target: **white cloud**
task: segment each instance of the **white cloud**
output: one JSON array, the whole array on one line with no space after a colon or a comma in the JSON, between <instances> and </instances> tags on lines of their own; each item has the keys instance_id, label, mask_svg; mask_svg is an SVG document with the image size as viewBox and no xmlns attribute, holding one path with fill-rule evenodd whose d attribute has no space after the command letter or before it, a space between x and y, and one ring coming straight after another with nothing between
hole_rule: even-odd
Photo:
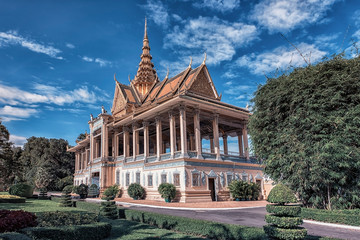
<instances>
[{"instance_id":1,"label":"white cloud","mask_svg":"<svg viewBox=\"0 0 360 240\"><path fill-rule=\"evenodd\" d=\"M352 17L353 20L356 26L360 26L360 10L356 10L358 11L355 11Z\"/></svg>"},{"instance_id":2,"label":"white cloud","mask_svg":"<svg viewBox=\"0 0 360 240\"><path fill-rule=\"evenodd\" d=\"M326 14L326 13L330 8L337 0L303 0L299 1L279 0L266 0L256 4L253 10L251 18L266 28L271 32L280 31L289 31L303 25L311 23L315 23L321 21Z\"/></svg>"},{"instance_id":3,"label":"white cloud","mask_svg":"<svg viewBox=\"0 0 360 240\"><path fill-rule=\"evenodd\" d=\"M112 61L111 63L110 61L99 58L92 58L87 56L83 56L82 59L83 60L87 62L94 62L99 64L100 66L101 67L110 66L112 65Z\"/></svg>"},{"instance_id":4,"label":"white cloud","mask_svg":"<svg viewBox=\"0 0 360 240\"><path fill-rule=\"evenodd\" d=\"M70 43L66 43L66 47L71 48L69 49L74 49L75 47L76 46Z\"/></svg>"},{"instance_id":5,"label":"white cloud","mask_svg":"<svg viewBox=\"0 0 360 240\"><path fill-rule=\"evenodd\" d=\"M252 87L248 85L237 85L237 84L230 81L223 85L228 88L224 91L225 94L234 95L239 95L240 92L244 92L248 91L252 89Z\"/></svg>"},{"instance_id":6,"label":"white cloud","mask_svg":"<svg viewBox=\"0 0 360 240\"><path fill-rule=\"evenodd\" d=\"M43 103L60 105L76 103L76 102L83 103L94 103L100 99L93 91L89 91L87 87L85 86L79 88L71 91L66 91L61 88L48 85L38 84L34 84L34 92L30 92L21 90L21 89L0 84L0 102L11 105L21 105L35 103Z\"/></svg>"},{"instance_id":7,"label":"white cloud","mask_svg":"<svg viewBox=\"0 0 360 240\"><path fill-rule=\"evenodd\" d=\"M59 59L63 59L63 57L57 55L62 51L51 46L47 46L36 42L36 41L20 36L16 31L9 31L7 32L0 32L0 47L4 47L10 45L19 45L30 50L34 52L41 53L45 54L53 58Z\"/></svg>"},{"instance_id":8,"label":"white cloud","mask_svg":"<svg viewBox=\"0 0 360 240\"><path fill-rule=\"evenodd\" d=\"M168 27L170 18L169 17L168 11L161 1L155 0L147 0L147 3L144 5L142 5L142 8L145 9L148 19L152 20L154 23L162 27L166 28Z\"/></svg>"},{"instance_id":9,"label":"white cloud","mask_svg":"<svg viewBox=\"0 0 360 240\"><path fill-rule=\"evenodd\" d=\"M193 5L198 8L208 8L212 10L217 11L224 13L227 12L232 11L240 6L240 0L202 0L199 2L195 2Z\"/></svg>"},{"instance_id":10,"label":"white cloud","mask_svg":"<svg viewBox=\"0 0 360 240\"><path fill-rule=\"evenodd\" d=\"M13 135L10 135L10 142L15 143L13 144L17 147L22 147L27 141L26 137Z\"/></svg>"},{"instance_id":11,"label":"white cloud","mask_svg":"<svg viewBox=\"0 0 360 240\"><path fill-rule=\"evenodd\" d=\"M214 65L221 63L223 61L230 61L236 52L236 49L243 47L249 44L257 38L258 32L255 26L241 23L234 23L223 20L216 17L197 17L199 18L186 20L183 27L176 26L165 36L164 43L165 48L172 49L179 53L179 60L184 57L188 58L190 54L196 59L203 60L203 52L207 52L207 64Z\"/></svg>"},{"instance_id":12,"label":"white cloud","mask_svg":"<svg viewBox=\"0 0 360 240\"><path fill-rule=\"evenodd\" d=\"M2 108L0 108L0 116L14 117L19 118L27 118L34 114L38 113L38 110L30 108L22 108L14 107L6 105Z\"/></svg>"},{"instance_id":13,"label":"white cloud","mask_svg":"<svg viewBox=\"0 0 360 240\"><path fill-rule=\"evenodd\" d=\"M306 65L306 63L297 51L297 50L291 47L282 47L277 48L273 50L258 54L254 54L246 55L241 57L235 61L235 66L246 67L253 73L258 75L264 74L271 73L278 70L284 70L289 67L297 67ZM327 53L318 49L314 44L301 43L296 46L302 53L306 60L311 63L314 63L322 59Z\"/></svg>"},{"instance_id":14,"label":"white cloud","mask_svg":"<svg viewBox=\"0 0 360 240\"><path fill-rule=\"evenodd\" d=\"M360 41L360 29L356 31L352 36L354 38L358 41Z\"/></svg>"}]
</instances>

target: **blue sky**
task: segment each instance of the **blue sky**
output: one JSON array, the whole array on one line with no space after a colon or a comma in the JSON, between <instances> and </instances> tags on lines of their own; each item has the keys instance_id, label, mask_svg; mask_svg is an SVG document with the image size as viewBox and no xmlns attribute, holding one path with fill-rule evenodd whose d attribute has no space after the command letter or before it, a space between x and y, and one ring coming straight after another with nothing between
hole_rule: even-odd
<instances>
[{"instance_id":1,"label":"blue sky","mask_svg":"<svg viewBox=\"0 0 360 240\"><path fill-rule=\"evenodd\" d=\"M351 41L360 41L360 3L355 0L304 0L300 1L280 0L253 1L249 0L202 0L194 1L178 0L160 1L156 0L138 1L10 1L0 0L0 117L11 134L11 140L18 145L22 145L26 138L33 136L53 138L63 138L73 145L78 134L87 130L90 113L96 115L100 113L102 104L110 112L115 84L113 78L114 72L121 83L128 84L128 74L132 79L136 73L140 58L144 27L144 17L148 17L148 33L153 61L161 80L165 77L168 67L172 77L187 67L192 56L194 68L203 61L205 51L207 55L207 65L218 92L223 94L223 101L242 107L249 103L258 85L266 82L266 76L271 77L281 73L291 71L292 67L305 66L307 61L313 64L328 56L345 51L348 56L355 56L351 49ZM302 53L303 58L299 53L290 43Z\"/></svg>"}]
</instances>

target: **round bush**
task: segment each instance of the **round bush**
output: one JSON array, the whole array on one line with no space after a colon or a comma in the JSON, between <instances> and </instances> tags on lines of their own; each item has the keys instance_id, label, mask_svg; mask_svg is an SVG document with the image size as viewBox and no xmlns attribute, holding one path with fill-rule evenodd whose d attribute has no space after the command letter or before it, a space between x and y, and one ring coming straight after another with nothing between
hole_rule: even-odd
<instances>
[{"instance_id":1,"label":"round bush","mask_svg":"<svg viewBox=\"0 0 360 240\"><path fill-rule=\"evenodd\" d=\"M133 198L134 199L140 199L144 196L145 192L144 188L139 184L135 183L131 183L133 184L130 184L127 190L129 196Z\"/></svg>"},{"instance_id":2,"label":"round bush","mask_svg":"<svg viewBox=\"0 0 360 240\"><path fill-rule=\"evenodd\" d=\"M275 225L282 228L293 228L303 223L302 219L299 217L283 217L272 215L265 215L265 219L267 223Z\"/></svg>"},{"instance_id":3,"label":"round bush","mask_svg":"<svg viewBox=\"0 0 360 240\"><path fill-rule=\"evenodd\" d=\"M274 226L270 225L265 225L263 228L265 233L270 237L274 239L291 240L298 240L303 239L305 238L307 234L307 230L303 228L288 229L284 228L278 228Z\"/></svg>"},{"instance_id":4,"label":"round bush","mask_svg":"<svg viewBox=\"0 0 360 240\"><path fill-rule=\"evenodd\" d=\"M19 183L21 184L16 184L10 187L9 192L9 194L18 196L23 197L31 197L33 196L33 192L34 188L32 186L25 184Z\"/></svg>"},{"instance_id":5,"label":"round bush","mask_svg":"<svg viewBox=\"0 0 360 240\"><path fill-rule=\"evenodd\" d=\"M176 194L176 189L175 185L168 183L161 183L158 188L158 192L160 193L162 198L170 200L170 201L175 198Z\"/></svg>"},{"instance_id":6,"label":"round bush","mask_svg":"<svg viewBox=\"0 0 360 240\"><path fill-rule=\"evenodd\" d=\"M286 203L297 203L297 200L294 193L291 189L284 185L280 183L281 184L277 184L270 192L267 201L271 203L277 203L283 205Z\"/></svg>"},{"instance_id":7,"label":"round bush","mask_svg":"<svg viewBox=\"0 0 360 240\"><path fill-rule=\"evenodd\" d=\"M80 184L79 186L74 187L74 190L76 194L79 194L81 199L85 199L87 197L88 191L88 186L84 184Z\"/></svg>"},{"instance_id":8,"label":"round bush","mask_svg":"<svg viewBox=\"0 0 360 240\"><path fill-rule=\"evenodd\" d=\"M247 198L247 194L249 189L249 184L246 182L239 180L232 180L228 187L231 194L234 199L245 199Z\"/></svg>"},{"instance_id":9,"label":"round bush","mask_svg":"<svg viewBox=\"0 0 360 240\"><path fill-rule=\"evenodd\" d=\"M301 211L301 207L299 206L291 206L277 205L273 205L269 204L265 206L268 213L272 213L277 216L291 216L296 217L300 215Z\"/></svg>"},{"instance_id":10,"label":"round bush","mask_svg":"<svg viewBox=\"0 0 360 240\"><path fill-rule=\"evenodd\" d=\"M74 186L72 185L68 185L64 187L62 191L64 193L70 194L73 190Z\"/></svg>"}]
</instances>

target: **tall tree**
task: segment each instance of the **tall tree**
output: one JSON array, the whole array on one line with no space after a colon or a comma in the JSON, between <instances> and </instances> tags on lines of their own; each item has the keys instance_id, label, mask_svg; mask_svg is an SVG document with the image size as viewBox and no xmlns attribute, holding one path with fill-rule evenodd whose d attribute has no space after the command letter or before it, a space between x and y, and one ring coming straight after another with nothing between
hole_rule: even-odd
<instances>
[{"instance_id":1,"label":"tall tree","mask_svg":"<svg viewBox=\"0 0 360 240\"><path fill-rule=\"evenodd\" d=\"M298 68L288 75L283 75L277 78L268 79L266 84L258 87L253 100L254 105L253 114L250 119L249 129L255 153L265 162L265 172L271 176L275 181L282 181L288 183L293 190L297 192L305 205L331 209L332 206L349 208L354 207L360 207L360 98L360 58L344 59L339 55L331 59L307 68Z\"/></svg>"},{"instance_id":2,"label":"tall tree","mask_svg":"<svg viewBox=\"0 0 360 240\"><path fill-rule=\"evenodd\" d=\"M46 172L46 178L49 178L48 185L48 190L61 190L58 184L63 177L71 176L74 172L74 154L66 151L68 143L65 139L48 139L40 137L31 137L24 146L24 150L22 154L21 159L24 169L24 174L23 178L28 182L34 184L36 179L36 177L41 178L39 172Z\"/></svg>"},{"instance_id":3,"label":"tall tree","mask_svg":"<svg viewBox=\"0 0 360 240\"><path fill-rule=\"evenodd\" d=\"M12 144L9 140L10 135L6 127L2 124L1 119L0 120L0 187L7 189L14 179L17 172L18 167L16 163L13 161L13 157Z\"/></svg>"}]
</instances>

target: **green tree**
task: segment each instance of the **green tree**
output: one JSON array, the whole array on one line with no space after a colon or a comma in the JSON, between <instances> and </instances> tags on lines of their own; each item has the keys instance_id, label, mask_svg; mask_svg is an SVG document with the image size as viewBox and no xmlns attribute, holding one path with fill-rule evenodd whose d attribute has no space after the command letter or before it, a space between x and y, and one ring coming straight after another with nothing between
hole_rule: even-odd
<instances>
[{"instance_id":1,"label":"green tree","mask_svg":"<svg viewBox=\"0 0 360 240\"><path fill-rule=\"evenodd\" d=\"M87 135L87 133L80 133L76 140L76 142L82 141L82 140L86 139Z\"/></svg>"},{"instance_id":2,"label":"green tree","mask_svg":"<svg viewBox=\"0 0 360 240\"><path fill-rule=\"evenodd\" d=\"M17 175L19 174L20 170L20 166L17 160L18 160L14 154L19 152L17 148L14 153L12 143L9 140L10 135L9 132L6 127L2 124L1 119L0 120L0 188L2 187L6 189L13 183Z\"/></svg>"},{"instance_id":3,"label":"green tree","mask_svg":"<svg viewBox=\"0 0 360 240\"><path fill-rule=\"evenodd\" d=\"M68 142L63 139L48 139L41 137L31 137L24 146L24 150L20 159L22 163L24 169L24 173L23 177L26 182L33 184L35 183L36 177L41 168L50 176L50 180L48 186L48 190L63 190L58 188L59 184L57 184L60 180L74 173L74 154L66 151Z\"/></svg>"},{"instance_id":4,"label":"green tree","mask_svg":"<svg viewBox=\"0 0 360 240\"><path fill-rule=\"evenodd\" d=\"M306 68L297 68L292 73L275 78L268 79L266 84L259 86L253 99L253 114L250 119L249 128L255 153L260 158L264 160L266 173L270 175L275 181L281 180L289 185L291 189L298 193L301 201L306 205L331 209L333 205L342 208L360 207L360 140L360 58L344 59L340 56L335 56L334 58Z\"/></svg>"}]
</instances>

